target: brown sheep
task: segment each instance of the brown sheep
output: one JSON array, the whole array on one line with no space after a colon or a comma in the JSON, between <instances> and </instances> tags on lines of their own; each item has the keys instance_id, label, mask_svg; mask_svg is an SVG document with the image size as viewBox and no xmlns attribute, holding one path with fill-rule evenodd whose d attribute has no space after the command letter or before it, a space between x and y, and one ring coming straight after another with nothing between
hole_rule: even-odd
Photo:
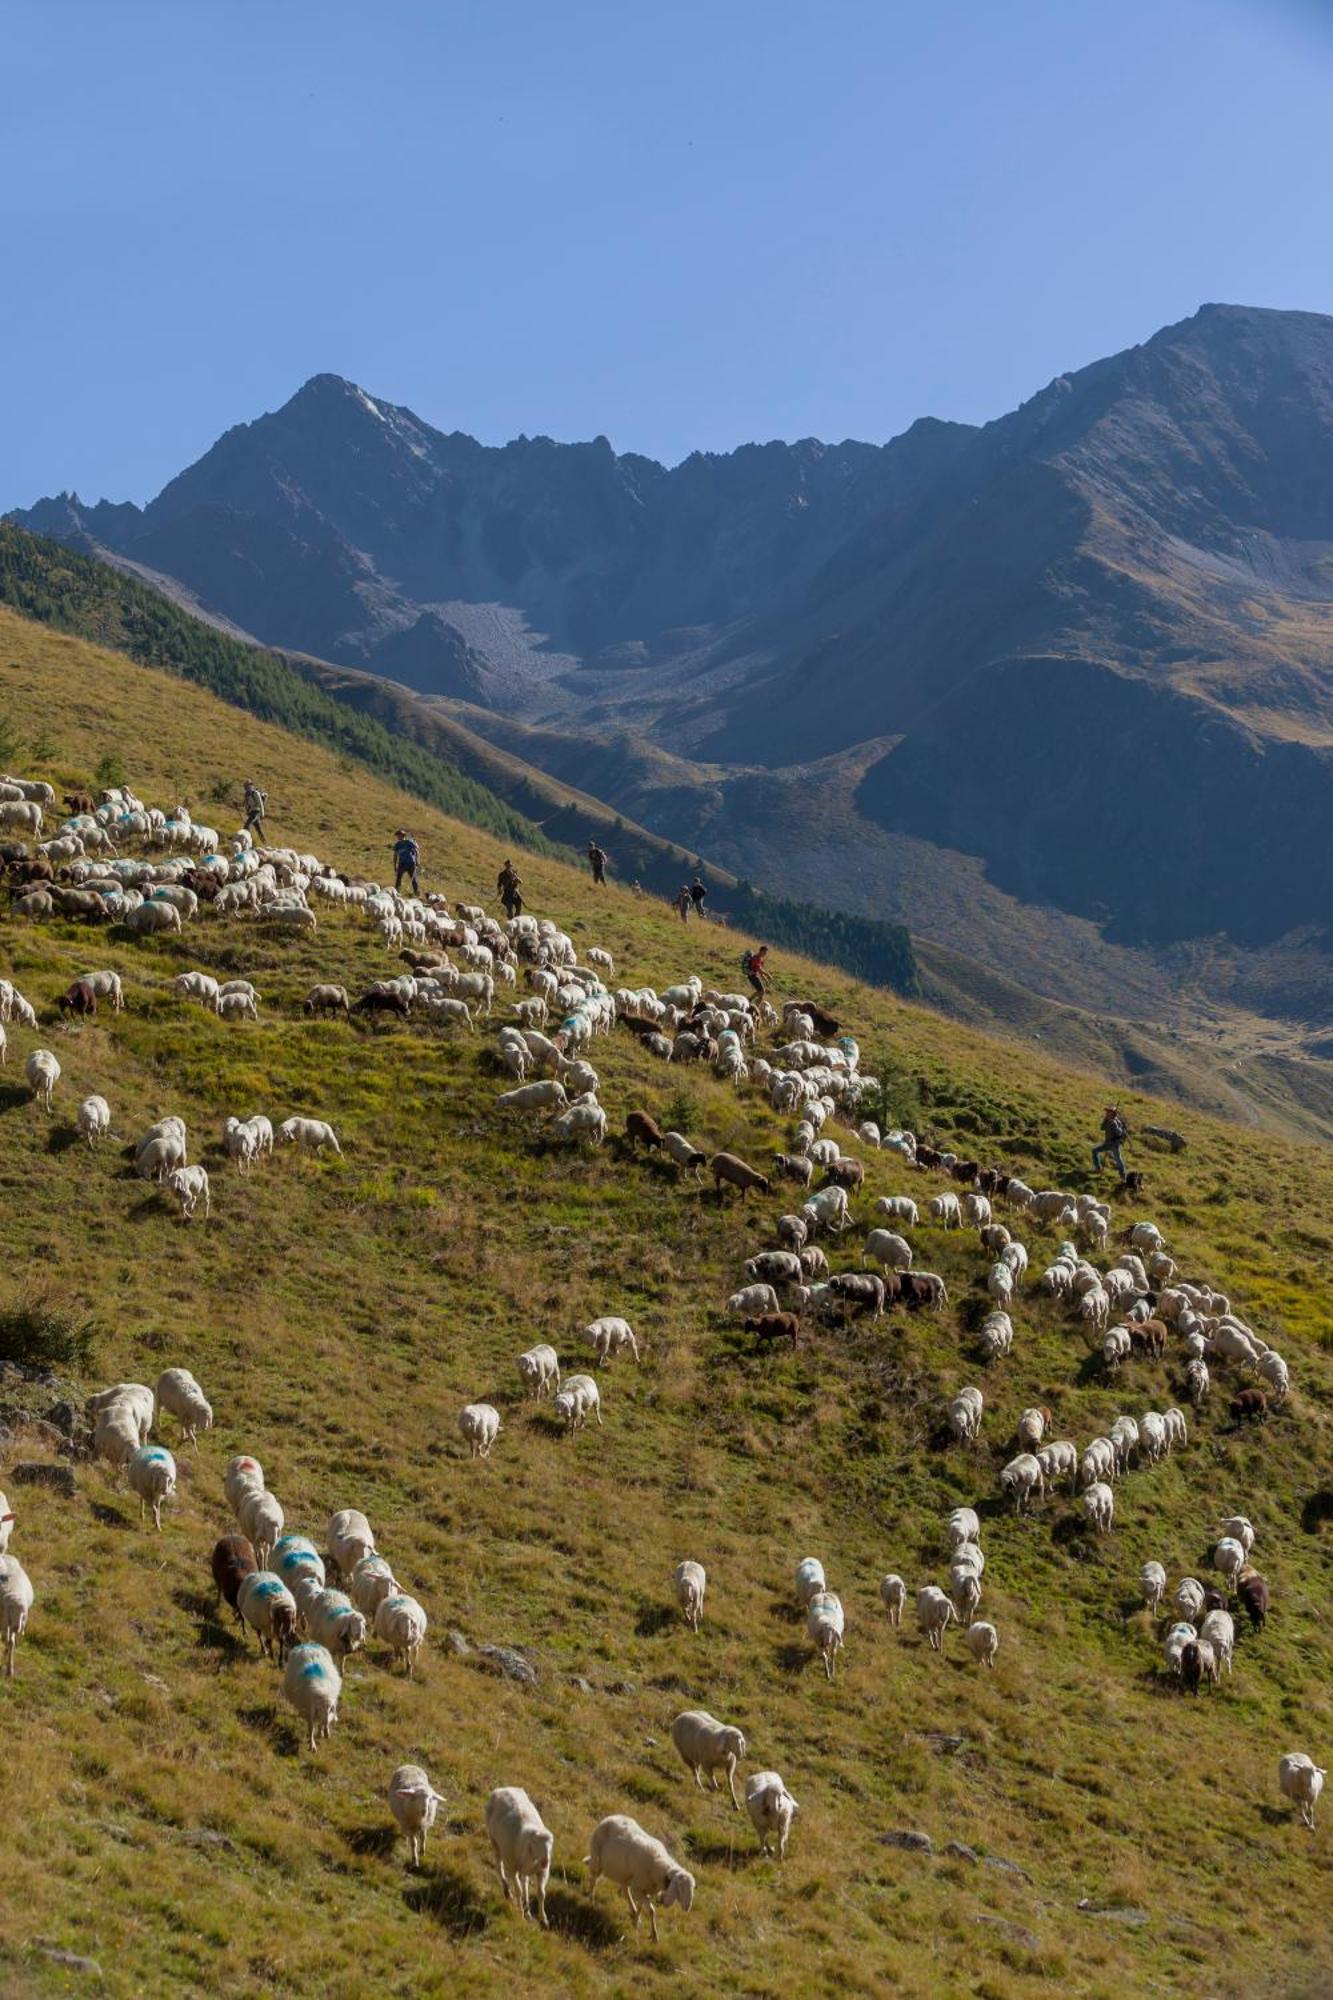
<instances>
[{"instance_id":1,"label":"brown sheep","mask_svg":"<svg viewBox=\"0 0 1333 2000\"><path fill-rule=\"evenodd\" d=\"M97 1009L96 995L90 984L84 980L75 980L65 992L58 997L57 1006L62 1013L84 1016L95 1016Z\"/></svg>"},{"instance_id":2,"label":"brown sheep","mask_svg":"<svg viewBox=\"0 0 1333 2000\"><path fill-rule=\"evenodd\" d=\"M828 1164L823 1185L839 1186L851 1192L862 1187L865 1177L865 1167L860 1161L846 1157L839 1157Z\"/></svg>"},{"instance_id":3,"label":"brown sheep","mask_svg":"<svg viewBox=\"0 0 1333 2000\"><path fill-rule=\"evenodd\" d=\"M640 1142L649 1150L660 1150L663 1145L663 1132L650 1115L643 1111L635 1109L627 1114L625 1122L626 1138L632 1150Z\"/></svg>"},{"instance_id":4,"label":"brown sheep","mask_svg":"<svg viewBox=\"0 0 1333 2000\"><path fill-rule=\"evenodd\" d=\"M1245 1420L1266 1421L1268 1413L1268 1401L1264 1392L1255 1388L1245 1388L1240 1390L1230 1405L1230 1414L1237 1424Z\"/></svg>"},{"instance_id":5,"label":"brown sheep","mask_svg":"<svg viewBox=\"0 0 1333 2000\"><path fill-rule=\"evenodd\" d=\"M1160 1357L1165 1351L1168 1330L1163 1322L1151 1319L1140 1324L1130 1324L1129 1331L1132 1352L1137 1355L1148 1355L1155 1358Z\"/></svg>"},{"instance_id":6,"label":"brown sheep","mask_svg":"<svg viewBox=\"0 0 1333 2000\"><path fill-rule=\"evenodd\" d=\"M1254 1629L1263 1629L1270 1605L1270 1590L1266 1579L1248 1564L1239 1573L1236 1584L1236 1594Z\"/></svg>"},{"instance_id":7,"label":"brown sheep","mask_svg":"<svg viewBox=\"0 0 1333 2000\"><path fill-rule=\"evenodd\" d=\"M771 1189L770 1179L750 1166L737 1155L724 1151L720 1151L711 1157L710 1165L719 1202L723 1199L722 1190L724 1182L739 1189L743 1200L752 1188L767 1194Z\"/></svg>"},{"instance_id":8,"label":"brown sheep","mask_svg":"<svg viewBox=\"0 0 1333 2000\"><path fill-rule=\"evenodd\" d=\"M88 922L105 921L109 915L108 907L101 895L94 891L71 889L54 890L60 913L71 918L81 918Z\"/></svg>"},{"instance_id":9,"label":"brown sheep","mask_svg":"<svg viewBox=\"0 0 1333 2000\"><path fill-rule=\"evenodd\" d=\"M916 1164L923 1169L937 1169L942 1167L943 1161L941 1152L933 1147L918 1143L915 1153Z\"/></svg>"},{"instance_id":10,"label":"brown sheep","mask_svg":"<svg viewBox=\"0 0 1333 2000\"><path fill-rule=\"evenodd\" d=\"M245 1577L256 1573L257 1565L254 1548L248 1539L240 1535L228 1535L218 1540L213 1549L211 1561L212 1573L219 1600L224 1599L240 1621L237 1599L240 1586Z\"/></svg>"},{"instance_id":11,"label":"brown sheep","mask_svg":"<svg viewBox=\"0 0 1333 2000\"><path fill-rule=\"evenodd\" d=\"M64 796L63 802L71 815L81 813L92 814L95 810L95 802L90 792L84 791L75 791Z\"/></svg>"},{"instance_id":12,"label":"brown sheep","mask_svg":"<svg viewBox=\"0 0 1333 2000\"><path fill-rule=\"evenodd\" d=\"M839 1033L840 1021L821 1006L816 1003L806 1001L800 1003L801 1011L809 1016L817 1035L829 1040Z\"/></svg>"},{"instance_id":13,"label":"brown sheep","mask_svg":"<svg viewBox=\"0 0 1333 2000\"><path fill-rule=\"evenodd\" d=\"M955 1161L949 1169L952 1178L961 1185L971 1188L975 1186L980 1172L979 1163L973 1159L964 1161Z\"/></svg>"},{"instance_id":14,"label":"brown sheep","mask_svg":"<svg viewBox=\"0 0 1333 2000\"><path fill-rule=\"evenodd\" d=\"M743 1328L746 1333L753 1333L762 1343L789 1338L794 1349L798 1346L799 1316L787 1310L762 1314L744 1319Z\"/></svg>"}]
</instances>

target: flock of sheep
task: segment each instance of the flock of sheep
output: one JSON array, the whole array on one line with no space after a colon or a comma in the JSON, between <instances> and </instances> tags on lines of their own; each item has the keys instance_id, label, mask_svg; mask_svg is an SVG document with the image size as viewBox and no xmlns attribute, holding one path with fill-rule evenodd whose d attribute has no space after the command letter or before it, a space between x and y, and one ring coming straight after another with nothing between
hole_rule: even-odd
<instances>
[{"instance_id":1,"label":"flock of sheep","mask_svg":"<svg viewBox=\"0 0 1333 2000\"><path fill-rule=\"evenodd\" d=\"M420 1017L473 1031L503 987L524 989L492 1047L507 1082L496 1111L540 1121L543 1142L598 1148L609 1133L591 1048L620 1025L662 1061L701 1062L796 1121L786 1147L764 1168L661 1128L644 1109L627 1112L624 1137L744 1200L790 1183L797 1196L750 1258L726 1311L762 1343L807 1338L810 1327L893 1310L933 1311L948 1300L942 1277L916 1268L911 1234L921 1226L974 1234L990 1305L976 1335L979 1359L999 1361L1020 1338L1012 1313L1031 1277L1023 1228L1069 1232L1032 1286L1098 1342L1108 1381L1136 1354L1159 1359L1174 1341L1197 1410L1220 1362L1252 1373L1231 1407L1238 1420L1264 1415L1290 1392L1289 1368L1211 1283L1182 1277L1157 1226L1135 1222L1112 1257L1110 1207L1086 1193L1033 1189L998 1169L939 1152L864 1115L881 1094L842 1025L813 1003L790 1003L781 1016L744 994L709 991L696 975L674 987L608 990L613 958L530 914L501 925L479 908L408 898L340 876L316 857L195 826L183 808L161 814L123 790L73 799L70 819L29 857L13 906L20 915L118 919L135 935L178 930L204 907L297 930L316 926L311 897L356 908L411 966L352 1002L344 986L316 985L303 1001L308 1014ZM282 1669L282 1689L312 1750L336 1725L345 1659L374 1635L411 1677L429 1625L419 1600L401 1588L361 1512L343 1508L329 1518L324 1548L291 1530L256 1458L232 1458L221 1483L239 1530L218 1538L211 1560L218 1595ZM1022 1513L1067 1481L1095 1535L1113 1528L1117 1482L1188 1446L1186 1414L1174 1406L1120 1417L1085 1444L1052 1436L1049 1409L1024 1409L997 1486ZM214 1420L207 1397L186 1368L168 1368L155 1386L120 1382L87 1400L91 1452L124 1478L158 1528L177 1481L173 1454L149 1435L169 1415L193 1446ZM1240 1513L1225 1519L1211 1561L1225 1588L1185 1576L1174 1590L1164 1661L1191 1692L1231 1671L1236 1635L1228 1589L1258 1629L1269 1611L1268 1584L1250 1562L1255 1529ZM958 1507L944 1525L947 1582L923 1581L913 1593L918 1626L936 1652L955 1621L975 1662L994 1669L1001 1633L979 1613L986 1567L977 1509ZM584 1866L624 1888L637 1925L643 1901L656 1939L658 1907L691 1908L695 1878L634 1820L615 1813L594 1828ZM540 1343L516 1357L524 1393L547 1398L569 1432L603 1420L599 1377L616 1357L643 1353L628 1319L606 1313L582 1331L597 1373L564 1374L555 1348ZM523 1789L492 1791L484 1818L504 1893L544 1923L554 1838ZM906 1192L880 1197L851 1269L832 1270L864 1189L865 1167L832 1136L838 1122L918 1175L938 1174L954 1184L920 1199ZM185 1121L171 1115L147 1130L132 1148L136 1172L173 1192L186 1219L211 1210L208 1173L188 1160ZM725 1773L733 1807L745 1735L700 1709L676 1717L671 1740L698 1784ZM331 1123L255 1116L225 1120L221 1150L245 1174L280 1143L341 1152ZM811 1644L832 1681L847 1621L817 1556L796 1563L795 1590ZM417 1864L442 1797L420 1765L401 1765L387 1787L390 1810ZM35 1598L31 1581L7 1548L16 1520L0 1494L0 1614L9 1674ZM763 1849L785 1856L797 1802L776 1770L749 1776L744 1801ZM229 1020L259 1021L260 997L252 982L185 972L173 992ZM51 787L1 780L0 830L39 833ZM125 1005L120 977L104 969L75 980L59 1006L77 1018ZM1310 1827L1325 1774L1307 1754L1282 1757L1279 1784ZM984 1438L984 1392L966 1384L947 1403L947 1432L968 1452ZM472 1457L489 1457L502 1431L499 1410L481 1401L462 1408L458 1427ZM676 1567L675 1596L685 1624L699 1631L709 1579L691 1557ZM51 1113L62 1070L53 1050L35 1047L23 1065L36 1101ZM0 1060L9 1022L37 1029L36 1010L11 982L0 980ZM94 1094L77 1106L76 1128L91 1147L111 1134L109 1100ZM1146 1561L1139 1576L1143 1603L1157 1617L1170 1581L1161 1562ZM895 1628L912 1592L896 1572L878 1586L883 1610ZM118 851L128 839L159 853L130 860Z\"/></svg>"}]
</instances>

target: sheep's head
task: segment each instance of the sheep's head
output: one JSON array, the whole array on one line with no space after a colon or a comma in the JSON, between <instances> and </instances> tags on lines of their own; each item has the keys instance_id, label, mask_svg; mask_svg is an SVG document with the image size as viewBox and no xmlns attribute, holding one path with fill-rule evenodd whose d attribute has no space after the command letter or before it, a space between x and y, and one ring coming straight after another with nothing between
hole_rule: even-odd
<instances>
[{"instance_id":1,"label":"sheep's head","mask_svg":"<svg viewBox=\"0 0 1333 2000\"><path fill-rule=\"evenodd\" d=\"M676 1869L669 1879L664 1893L661 1899L663 1906L674 1904L686 1912L691 1908L695 1889L695 1877L684 1869Z\"/></svg>"}]
</instances>

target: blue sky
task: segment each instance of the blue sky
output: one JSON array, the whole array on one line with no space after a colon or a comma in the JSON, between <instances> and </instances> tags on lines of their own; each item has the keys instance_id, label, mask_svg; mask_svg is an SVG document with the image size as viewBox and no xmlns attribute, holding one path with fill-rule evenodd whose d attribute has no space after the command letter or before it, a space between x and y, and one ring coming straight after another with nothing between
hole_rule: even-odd
<instances>
[{"instance_id":1,"label":"blue sky","mask_svg":"<svg viewBox=\"0 0 1333 2000\"><path fill-rule=\"evenodd\" d=\"M922 413L980 421L1016 404L1056 374L1140 339L1211 299L1332 311L1333 6L1313 0L804 0L317 0L8 0L0 91L0 221L7 286L0 318L0 507L72 486L84 496L145 499L229 425L279 405L312 372L342 372L437 424L497 441L521 432L590 437L667 458L773 436L889 437Z\"/></svg>"}]
</instances>

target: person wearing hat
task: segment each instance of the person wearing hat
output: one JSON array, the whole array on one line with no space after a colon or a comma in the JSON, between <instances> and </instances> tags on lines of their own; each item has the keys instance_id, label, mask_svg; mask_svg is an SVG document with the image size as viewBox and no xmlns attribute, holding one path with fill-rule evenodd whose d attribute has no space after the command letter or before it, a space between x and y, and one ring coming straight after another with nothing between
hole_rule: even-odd
<instances>
[{"instance_id":1,"label":"person wearing hat","mask_svg":"<svg viewBox=\"0 0 1333 2000\"><path fill-rule=\"evenodd\" d=\"M395 870L395 893L400 890L404 875L410 879L413 896L420 896L418 877L420 854L418 842L408 835L405 829L400 828L395 831L393 854Z\"/></svg>"},{"instance_id":2,"label":"person wearing hat","mask_svg":"<svg viewBox=\"0 0 1333 2000\"><path fill-rule=\"evenodd\" d=\"M523 912L522 882L511 858L507 858L497 878L497 891L508 918L513 919Z\"/></svg>"},{"instance_id":3,"label":"person wearing hat","mask_svg":"<svg viewBox=\"0 0 1333 2000\"><path fill-rule=\"evenodd\" d=\"M1109 1104L1105 1109L1101 1123L1103 1142L1092 1148L1092 1162L1094 1171L1100 1171L1103 1157L1109 1154L1123 1182L1126 1171L1121 1149L1123 1142L1129 1135L1129 1127L1118 1106Z\"/></svg>"}]
</instances>

